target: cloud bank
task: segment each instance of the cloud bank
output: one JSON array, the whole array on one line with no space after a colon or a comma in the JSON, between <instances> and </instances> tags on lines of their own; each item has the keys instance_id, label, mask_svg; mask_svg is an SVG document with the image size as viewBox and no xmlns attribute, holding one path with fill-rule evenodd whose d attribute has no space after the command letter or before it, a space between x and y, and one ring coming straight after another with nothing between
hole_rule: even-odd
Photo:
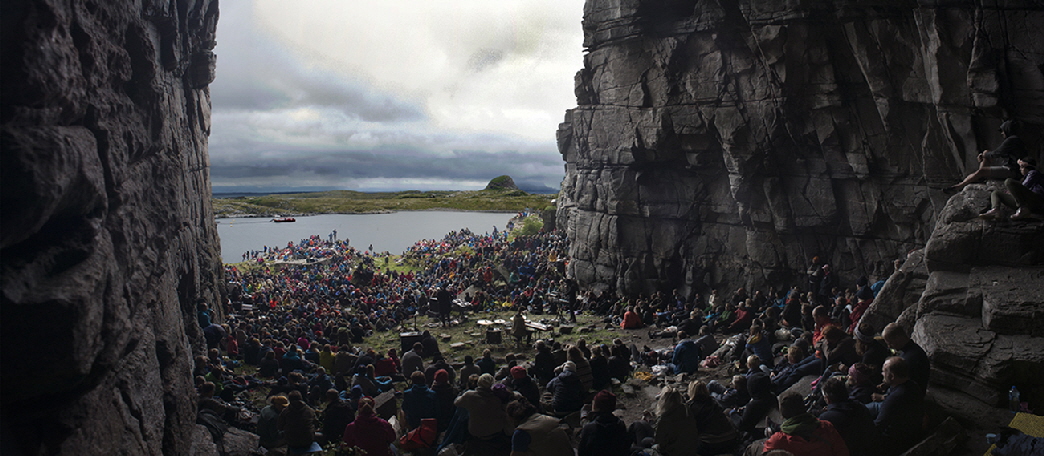
<instances>
[{"instance_id":1,"label":"cloud bank","mask_svg":"<svg viewBox=\"0 0 1044 456\"><path fill-rule=\"evenodd\" d=\"M564 173L554 134L565 110L575 105L572 76L582 65L582 0L493 2L485 1L425 2L401 1L365 2L320 1L290 2L264 1L223 3L219 24L217 78L211 86L213 127L210 140L211 174L215 188L317 187L374 190L483 188L490 178L509 173L521 186L557 188Z\"/></svg>"}]
</instances>

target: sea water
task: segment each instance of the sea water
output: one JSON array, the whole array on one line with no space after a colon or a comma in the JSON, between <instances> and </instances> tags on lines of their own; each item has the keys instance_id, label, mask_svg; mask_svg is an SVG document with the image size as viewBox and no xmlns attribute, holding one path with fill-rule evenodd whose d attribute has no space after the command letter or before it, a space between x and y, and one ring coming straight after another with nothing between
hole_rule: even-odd
<instances>
[{"instance_id":1,"label":"sea water","mask_svg":"<svg viewBox=\"0 0 1044 456\"><path fill-rule=\"evenodd\" d=\"M494 228L502 230L515 213L464 212L460 211L410 211L382 214L330 214L296 217L296 223L276 223L267 218L216 218L221 244L222 262L240 262L245 251L261 250L265 247L285 247L288 242L297 242L315 234L326 240L336 230L338 239L349 239L351 245L357 249L366 250L372 245L375 252L387 251L393 254L400 254L422 239L442 239L448 232L467 228L477 234L492 232Z\"/></svg>"}]
</instances>

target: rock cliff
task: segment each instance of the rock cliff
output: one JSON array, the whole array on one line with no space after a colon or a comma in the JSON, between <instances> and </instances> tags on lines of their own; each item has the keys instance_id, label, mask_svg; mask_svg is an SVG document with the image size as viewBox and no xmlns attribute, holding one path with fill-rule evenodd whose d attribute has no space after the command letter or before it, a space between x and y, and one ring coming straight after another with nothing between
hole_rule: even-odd
<instances>
[{"instance_id":1,"label":"rock cliff","mask_svg":"<svg viewBox=\"0 0 1044 456\"><path fill-rule=\"evenodd\" d=\"M217 0L191 0L130 2L25 0L3 2L0 71L3 104L0 116L2 191L0 251L2 274L2 439L4 454L188 454L215 449L196 425L191 356L201 352L202 337L194 315L197 301L219 302L222 276L217 235L211 207L207 147L210 124L209 84L214 78Z\"/></svg>"},{"instance_id":2,"label":"rock cliff","mask_svg":"<svg viewBox=\"0 0 1044 456\"><path fill-rule=\"evenodd\" d=\"M973 184L948 201L925 248L911 253L903 266L889 279L862 321L879 331L889 322L896 320L907 328L932 359L932 386L948 388L991 405L998 405L1007 400L1006 391L1014 384L1022 393L1022 399L1031 403L1035 411L1044 408L1044 328L1039 323L1044 316L1044 222L987 222L976 217L991 189L1003 188L999 183Z\"/></svg>"},{"instance_id":3,"label":"rock cliff","mask_svg":"<svg viewBox=\"0 0 1044 456\"><path fill-rule=\"evenodd\" d=\"M558 133L559 148L567 165L558 208L558 225L571 237L571 272L582 284L630 295L678 287L687 294L712 288L802 284L801 275L813 255L826 259L847 286L863 275L884 278L892 273L892 261L926 244L947 198L935 189L953 183L976 166L976 153L1001 143L997 127L1004 118L1018 119L1032 155L1040 155L1040 126L1044 124L1044 9L1039 2L1013 0L1000 2L909 0L848 1L589 0L584 10L585 66L576 76L577 108L568 111Z\"/></svg>"}]
</instances>

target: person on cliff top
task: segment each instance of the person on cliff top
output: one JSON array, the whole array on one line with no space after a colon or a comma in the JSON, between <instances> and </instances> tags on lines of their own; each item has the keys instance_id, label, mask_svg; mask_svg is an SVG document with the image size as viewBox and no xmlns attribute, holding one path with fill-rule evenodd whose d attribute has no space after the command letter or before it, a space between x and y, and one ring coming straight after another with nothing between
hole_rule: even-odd
<instances>
[{"instance_id":1,"label":"person on cliff top","mask_svg":"<svg viewBox=\"0 0 1044 456\"><path fill-rule=\"evenodd\" d=\"M943 189L944 193L951 195L960 191L967 185L989 179L1005 179L1018 176L1018 167L1016 160L1026 155L1026 145L1016 134L1016 126L1013 121L1009 120L1002 123L999 130L1005 138L1000 147L993 150L985 150L977 156L979 163L978 169L969 175L959 183Z\"/></svg>"},{"instance_id":2,"label":"person on cliff top","mask_svg":"<svg viewBox=\"0 0 1044 456\"><path fill-rule=\"evenodd\" d=\"M1024 178L1021 182L1011 178L1006 179L1004 183L1007 191L995 190L991 193L991 209L979 216L983 218L992 220L1004 217L1004 207L1017 208L1016 212L1011 216L1011 220L1022 220L1032 218L1039 218L1044 212L1044 175L1036 169L1036 160L1028 158L1018 160L1020 171Z\"/></svg>"}]
</instances>

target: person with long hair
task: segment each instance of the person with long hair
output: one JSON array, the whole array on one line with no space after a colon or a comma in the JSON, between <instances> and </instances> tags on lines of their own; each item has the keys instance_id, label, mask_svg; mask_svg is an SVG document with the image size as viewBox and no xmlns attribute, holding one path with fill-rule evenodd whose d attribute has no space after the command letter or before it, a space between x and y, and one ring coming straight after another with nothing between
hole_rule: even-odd
<instances>
[{"instance_id":1,"label":"person with long hair","mask_svg":"<svg viewBox=\"0 0 1044 456\"><path fill-rule=\"evenodd\" d=\"M708 456L732 452L740 442L740 434L719 404L712 398L706 383L701 380L694 380L689 386L688 390L689 400L687 404L690 414L695 420L699 435L700 445L697 452L700 456Z\"/></svg>"},{"instance_id":2,"label":"person with long hair","mask_svg":"<svg viewBox=\"0 0 1044 456\"><path fill-rule=\"evenodd\" d=\"M668 456L684 455L699 447L700 443L700 436L695 418L691 415L681 391L669 386L662 391L656 405L656 417L654 438L661 454Z\"/></svg>"}]
</instances>

